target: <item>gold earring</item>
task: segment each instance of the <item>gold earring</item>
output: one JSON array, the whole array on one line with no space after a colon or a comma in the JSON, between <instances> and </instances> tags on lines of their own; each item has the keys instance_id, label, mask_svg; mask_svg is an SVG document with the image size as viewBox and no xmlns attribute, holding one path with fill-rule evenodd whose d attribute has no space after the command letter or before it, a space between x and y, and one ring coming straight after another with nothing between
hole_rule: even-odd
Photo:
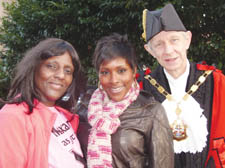
<instances>
[{"instance_id":1,"label":"gold earring","mask_svg":"<svg viewBox=\"0 0 225 168\"><path fill-rule=\"evenodd\" d=\"M99 80L98 83L98 88L101 90L103 90L102 86Z\"/></svg>"},{"instance_id":2,"label":"gold earring","mask_svg":"<svg viewBox=\"0 0 225 168\"><path fill-rule=\"evenodd\" d=\"M138 84L139 85L136 79L137 78L134 79L135 85L134 84L135 88L138 88Z\"/></svg>"}]
</instances>

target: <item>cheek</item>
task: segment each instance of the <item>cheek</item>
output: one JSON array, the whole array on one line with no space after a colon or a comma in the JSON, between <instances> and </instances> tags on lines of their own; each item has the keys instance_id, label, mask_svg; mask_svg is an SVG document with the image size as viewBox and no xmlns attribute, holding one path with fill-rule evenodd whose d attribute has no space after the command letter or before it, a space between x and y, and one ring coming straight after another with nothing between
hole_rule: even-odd
<instances>
[{"instance_id":1,"label":"cheek","mask_svg":"<svg viewBox=\"0 0 225 168\"><path fill-rule=\"evenodd\" d=\"M109 81L106 77L101 77L100 75L99 80L99 81L102 86L103 87L108 86L106 85L110 82Z\"/></svg>"},{"instance_id":2,"label":"cheek","mask_svg":"<svg viewBox=\"0 0 225 168\"><path fill-rule=\"evenodd\" d=\"M130 87L131 87L133 82L134 82L134 78L132 76L127 82L127 83L129 86Z\"/></svg>"},{"instance_id":3,"label":"cheek","mask_svg":"<svg viewBox=\"0 0 225 168\"><path fill-rule=\"evenodd\" d=\"M135 75L132 73L131 73L127 75L122 78L121 77L121 82L124 82L122 83L128 87L128 89L129 89L134 81L135 79Z\"/></svg>"},{"instance_id":4,"label":"cheek","mask_svg":"<svg viewBox=\"0 0 225 168\"><path fill-rule=\"evenodd\" d=\"M163 57L161 56L157 56L156 59L159 63L162 63L163 61Z\"/></svg>"},{"instance_id":5,"label":"cheek","mask_svg":"<svg viewBox=\"0 0 225 168\"><path fill-rule=\"evenodd\" d=\"M73 82L73 77L67 77L66 82L66 89L65 87L66 90L70 87Z\"/></svg>"},{"instance_id":6,"label":"cheek","mask_svg":"<svg viewBox=\"0 0 225 168\"><path fill-rule=\"evenodd\" d=\"M35 77L34 78L36 79L34 79L36 87L37 87L39 90L41 85L44 81L45 80L41 78L43 78L40 72L41 71L39 71L35 73Z\"/></svg>"},{"instance_id":7,"label":"cheek","mask_svg":"<svg viewBox=\"0 0 225 168\"><path fill-rule=\"evenodd\" d=\"M73 76L72 76L70 77L69 77L67 81L68 85L70 85L73 81Z\"/></svg>"},{"instance_id":8,"label":"cheek","mask_svg":"<svg viewBox=\"0 0 225 168\"><path fill-rule=\"evenodd\" d=\"M163 54L163 50L159 50L155 51L154 49L154 52L152 52L153 57L157 59L157 60L161 58Z\"/></svg>"},{"instance_id":9,"label":"cheek","mask_svg":"<svg viewBox=\"0 0 225 168\"><path fill-rule=\"evenodd\" d=\"M46 68L45 69L42 65L40 68L40 69L35 72L35 77L40 80L45 81L46 80L52 75L50 71L49 73L48 69L47 71Z\"/></svg>"}]
</instances>

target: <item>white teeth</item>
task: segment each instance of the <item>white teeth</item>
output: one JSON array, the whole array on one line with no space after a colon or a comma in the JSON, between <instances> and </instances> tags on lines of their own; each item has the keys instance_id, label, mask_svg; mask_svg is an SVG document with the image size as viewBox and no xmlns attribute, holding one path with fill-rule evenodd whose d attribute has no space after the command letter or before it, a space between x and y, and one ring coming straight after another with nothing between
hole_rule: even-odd
<instances>
[{"instance_id":1,"label":"white teeth","mask_svg":"<svg viewBox=\"0 0 225 168\"><path fill-rule=\"evenodd\" d=\"M63 86L61 84L53 83L51 83L52 87L57 88L61 88Z\"/></svg>"},{"instance_id":2,"label":"white teeth","mask_svg":"<svg viewBox=\"0 0 225 168\"><path fill-rule=\"evenodd\" d=\"M120 88L111 88L111 92L116 93L120 92L121 90L122 92L123 87L118 87Z\"/></svg>"}]
</instances>

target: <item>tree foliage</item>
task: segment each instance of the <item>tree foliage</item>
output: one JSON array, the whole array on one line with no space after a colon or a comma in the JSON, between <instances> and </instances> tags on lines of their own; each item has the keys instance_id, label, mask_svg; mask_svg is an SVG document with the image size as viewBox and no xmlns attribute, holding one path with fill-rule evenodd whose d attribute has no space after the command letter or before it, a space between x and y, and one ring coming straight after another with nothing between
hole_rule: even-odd
<instances>
[{"instance_id":1,"label":"tree foliage","mask_svg":"<svg viewBox=\"0 0 225 168\"><path fill-rule=\"evenodd\" d=\"M204 60L209 64L214 64L219 68L225 70L225 66L223 63L225 60L225 2L218 0L175 0L171 1L163 0L18 0L9 4L5 3L4 5L7 15L2 20L2 25L0 28L0 44L4 46L4 50L0 54L1 58L0 63L0 88L1 86L0 97L5 96L9 85L12 70L18 61L22 58L25 51L35 45L41 40L47 37L56 37L64 39L72 43L78 52L85 72L88 76L89 84L96 84L96 75L91 63L91 58L96 42L100 37L116 32L123 34L127 34L129 38L136 47L140 65L145 64L153 68L157 64L154 59L147 54L143 48L144 43L141 37L142 31L142 11L146 8L150 10L154 10L161 7L170 2L174 5L178 13L182 19L187 29L191 30L193 35L192 44L188 54L190 59L194 61L200 61Z\"/></svg>"}]
</instances>

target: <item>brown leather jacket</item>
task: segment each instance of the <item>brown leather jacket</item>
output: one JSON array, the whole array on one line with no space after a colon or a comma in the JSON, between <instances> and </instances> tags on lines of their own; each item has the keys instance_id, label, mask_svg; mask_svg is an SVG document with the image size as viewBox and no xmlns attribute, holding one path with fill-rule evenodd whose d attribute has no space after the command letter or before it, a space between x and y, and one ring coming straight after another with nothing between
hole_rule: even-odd
<instances>
[{"instance_id":1,"label":"brown leather jacket","mask_svg":"<svg viewBox=\"0 0 225 168\"><path fill-rule=\"evenodd\" d=\"M156 101L150 94L142 90L136 101L133 102L123 113L120 117L121 124L117 130L112 136L112 147L113 167L116 168L174 168L173 138L171 132L165 112L163 108L160 103ZM88 135L88 131L91 127L87 124L87 108L89 99L91 94L84 96L79 107L78 113L80 116L80 124L78 130L78 137L82 146L84 154L86 155L87 143Z\"/></svg>"}]
</instances>

